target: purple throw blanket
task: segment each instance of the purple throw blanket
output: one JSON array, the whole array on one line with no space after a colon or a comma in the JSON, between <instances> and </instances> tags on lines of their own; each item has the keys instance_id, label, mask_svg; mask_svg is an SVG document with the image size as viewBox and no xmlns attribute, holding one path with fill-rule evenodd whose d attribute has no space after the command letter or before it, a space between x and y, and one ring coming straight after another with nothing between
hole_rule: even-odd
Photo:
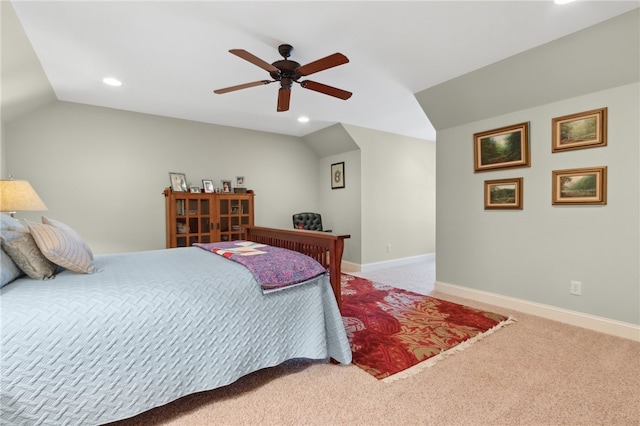
<instances>
[{"instance_id":1,"label":"purple throw blanket","mask_svg":"<svg viewBox=\"0 0 640 426\"><path fill-rule=\"evenodd\" d=\"M261 286L264 293L270 292L307 281L313 278L326 273L326 269L315 260L299 252L257 243L239 240L240 241L210 243L206 244L196 243L192 245L224 257L241 264L250 270Z\"/></svg>"}]
</instances>

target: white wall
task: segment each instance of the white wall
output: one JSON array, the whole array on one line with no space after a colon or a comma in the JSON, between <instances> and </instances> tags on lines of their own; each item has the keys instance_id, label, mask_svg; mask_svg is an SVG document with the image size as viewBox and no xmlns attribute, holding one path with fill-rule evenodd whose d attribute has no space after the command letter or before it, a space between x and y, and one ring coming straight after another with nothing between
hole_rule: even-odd
<instances>
[{"instance_id":1,"label":"white wall","mask_svg":"<svg viewBox=\"0 0 640 426\"><path fill-rule=\"evenodd\" d=\"M361 206L361 193L362 189L361 176L361 154L360 149L321 158L318 178L320 201L320 211L323 216L323 224L326 229L331 229L334 234L350 235L349 239L345 240L345 250L343 258L350 263L362 264L361 248L362 242L361 223L363 214ZM331 163L345 162L345 188L331 189Z\"/></svg>"},{"instance_id":2,"label":"white wall","mask_svg":"<svg viewBox=\"0 0 640 426\"><path fill-rule=\"evenodd\" d=\"M7 168L7 164L5 150L5 125L0 120L0 179L6 179L10 176L6 172Z\"/></svg>"},{"instance_id":3,"label":"white wall","mask_svg":"<svg viewBox=\"0 0 640 426\"><path fill-rule=\"evenodd\" d=\"M255 190L255 225L291 228L291 213L303 209L317 210L320 204L317 189L318 158L311 148L299 138L154 116L64 102L56 102L4 125L2 163L7 165L2 174L29 180L49 208L48 212L18 215L36 221L44 214L69 224L83 236L96 253L118 252L165 248L165 221L163 189L169 185L168 172L184 172L191 183L201 185L201 179L219 180L245 176L246 187Z\"/></svg>"},{"instance_id":4,"label":"white wall","mask_svg":"<svg viewBox=\"0 0 640 426\"><path fill-rule=\"evenodd\" d=\"M256 225L291 228L291 213L305 210L322 212L326 225L336 233L352 235L345 245L344 260L357 265L369 264L433 253L435 249L435 143L349 125L350 136L363 148L320 158L311 147L299 138L64 102L55 102L3 125L2 158L3 174L29 180L50 209L41 213L20 213L21 217L38 221L43 214L67 223L78 231L98 254L164 248L165 240L163 189L169 185L168 172L184 172L191 183L200 185L202 179L218 180L245 176L247 187L255 191ZM331 190L330 185L330 163L345 161L345 189Z\"/></svg>"},{"instance_id":5,"label":"white wall","mask_svg":"<svg viewBox=\"0 0 640 426\"><path fill-rule=\"evenodd\" d=\"M640 325L640 175L640 123L640 85L635 83L514 112L438 131L437 169L437 281ZM472 137L474 133L526 121L530 121L531 167L491 172L473 173ZM608 201L606 206L552 206L551 201L551 170L608 165ZM608 146L551 154L551 118L608 106ZM483 180L522 176L524 180L524 209L520 211L487 211L483 209ZM569 294L570 279L583 282L582 297Z\"/></svg>"},{"instance_id":6,"label":"white wall","mask_svg":"<svg viewBox=\"0 0 640 426\"><path fill-rule=\"evenodd\" d=\"M343 125L361 149L362 215L362 264L370 264L426 254L435 253L435 143L418 139L372 130L350 125ZM391 252L387 251L387 245L391 245Z\"/></svg>"}]
</instances>

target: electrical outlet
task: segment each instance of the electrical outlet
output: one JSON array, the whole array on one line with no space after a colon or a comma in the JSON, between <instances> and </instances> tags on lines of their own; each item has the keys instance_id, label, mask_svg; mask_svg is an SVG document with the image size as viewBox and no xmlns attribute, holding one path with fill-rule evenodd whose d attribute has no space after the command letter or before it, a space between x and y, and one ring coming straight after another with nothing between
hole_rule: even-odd
<instances>
[{"instance_id":1,"label":"electrical outlet","mask_svg":"<svg viewBox=\"0 0 640 426\"><path fill-rule=\"evenodd\" d=\"M570 281L570 294L575 295L581 295L582 289L582 282L576 281Z\"/></svg>"},{"instance_id":2,"label":"electrical outlet","mask_svg":"<svg viewBox=\"0 0 640 426\"><path fill-rule=\"evenodd\" d=\"M387 253L391 253L392 249L391 248L391 244L387 244Z\"/></svg>"}]
</instances>

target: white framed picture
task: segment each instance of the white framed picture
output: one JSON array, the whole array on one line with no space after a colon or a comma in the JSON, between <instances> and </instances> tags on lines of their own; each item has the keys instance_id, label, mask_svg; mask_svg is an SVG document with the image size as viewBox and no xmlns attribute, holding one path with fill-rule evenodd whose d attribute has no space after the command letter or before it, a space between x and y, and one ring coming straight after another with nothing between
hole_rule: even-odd
<instances>
[{"instance_id":1,"label":"white framed picture","mask_svg":"<svg viewBox=\"0 0 640 426\"><path fill-rule=\"evenodd\" d=\"M183 173L169 172L171 187L174 192L187 192L188 189L187 184L186 175Z\"/></svg>"},{"instance_id":2,"label":"white framed picture","mask_svg":"<svg viewBox=\"0 0 640 426\"><path fill-rule=\"evenodd\" d=\"M202 187L204 192L207 193L213 193L214 191L213 181L211 180L202 180Z\"/></svg>"}]
</instances>

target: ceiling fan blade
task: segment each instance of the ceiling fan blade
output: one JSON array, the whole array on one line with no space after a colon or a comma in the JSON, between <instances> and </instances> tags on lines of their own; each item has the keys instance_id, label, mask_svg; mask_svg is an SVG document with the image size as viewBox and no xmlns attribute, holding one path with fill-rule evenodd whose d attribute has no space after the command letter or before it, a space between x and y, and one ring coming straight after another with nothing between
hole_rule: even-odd
<instances>
[{"instance_id":1,"label":"ceiling fan blade","mask_svg":"<svg viewBox=\"0 0 640 426\"><path fill-rule=\"evenodd\" d=\"M348 58L344 55L340 53L336 53L307 64L298 67L295 71L301 75L305 76L321 71L337 66L348 63L349 62Z\"/></svg>"},{"instance_id":2,"label":"ceiling fan blade","mask_svg":"<svg viewBox=\"0 0 640 426\"><path fill-rule=\"evenodd\" d=\"M304 88L321 93L338 98L344 100L349 99L352 95L352 93L344 90L313 81L306 80L299 83Z\"/></svg>"},{"instance_id":3,"label":"ceiling fan blade","mask_svg":"<svg viewBox=\"0 0 640 426\"><path fill-rule=\"evenodd\" d=\"M280 88L278 94L277 111L280 112L288 111L289 109L291 93L291 89L289 88Z\"/></svg>"},{"instance_id":4,"label":"ceiling fan blade","mask_svg":"<svg viewBox=\"0 0 640 426\"><path fill-rule=\"evenodd\" d=\"M269 72L279 73L279 69L274 66L259 58L254 55L243 49L230 49L229 52L247 61L252 63Z\"/></svg>"},{"instance_id":5,"label":"ceiling fan blade","mask_svg":"<svg viewBox=\"0 0 640 426\"><path fill-rule=\"evenodd\" d=\"M234 91L252 87L269 84L270 83L274 81L266 80L260 80L262 81L257 81L238 85L220 89L214 90L214 93L218 94L222 94Z\"/></svg>"}]
</instances>

